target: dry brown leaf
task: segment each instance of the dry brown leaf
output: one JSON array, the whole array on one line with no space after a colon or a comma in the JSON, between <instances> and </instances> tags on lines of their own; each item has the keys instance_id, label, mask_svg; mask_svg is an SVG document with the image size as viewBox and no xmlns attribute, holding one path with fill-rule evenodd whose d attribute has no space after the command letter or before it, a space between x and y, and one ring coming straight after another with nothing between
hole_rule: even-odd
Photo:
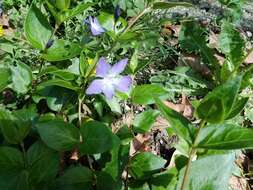
<instances>
[{"instance_id":1,"label":"dry brown leaf","mask_svg":"<svg viewBox=\"0 0 253 190\"><path fill-rule=\"evenodd\" d=\"M170 108L180 113L185 117L189 119L191 119L193 117L193 113L194 111L193 107L187 97L183 94L182 96L181 103L177 104L167 101L163 101L164 104Z\"/></svg>"},{"instance_id":2,"label":"dry brown leaf","mask_svg":"<svg viewBox=\"0 0 253 190\"><path fill-rule=\"evenodd\" d=\"M8 16L4 14L1 16L0 17L0 26L2 26L4 30L4 35L11 35L14 31L10 26Z\"/></svg>"},{"instance_id":3,"label":"dry brown leaf","mask_svg":"<svg viewBox=\"0 0 253 190\"><path fill-rule=\"evenodd\" d=\"M229 183L230 187L234 190L250 190L249 184L248 183L246 179L242 177L240 177L232 176L229 181Z\"/></svg>"},{"instance_id":4,"label":"dry brown leaf","mask_svg":"<svg viewBox=\"0 0 253 190\"><path fill-rule=\"evenodd\" d=\"M213 55L218 59L216 60L218 60L220 65L224 65L223 64L225 60L226 59L222 56L216 53L216 54Z\"/></svg>"},{"instance_id":5,"label":"dry brown leaf","mask_svg":"<svg viewBox=\"0 0 253 190\"><path fill-rule=\"evenodd\" d=\"M209 46L212 48L216 48L217 50L219 45L218 44L219 39L218 41L218 34L213 33L215 32L210 31L209 38L208 36L209 42Z\"/></svg>"},{"instance_id":6,"label":"dry brown leaf","mask_svg":"<svg viewBox=\"0 0 253 190\"><path fill-rule=\"evenodd\" d=\"M5 27L9 27L9 20L7 16L8 15L2 14L4 15L0 16L0 25L1 25Z\"/></svg>"},{"instance_id":7,"label":"dry brown leaf","mask_svg":"<svg viewBox=\"0 0 253 190\"><path fill-rule=\"evenodd\" d=\"M184 105L183 117L184 116L187 118L191 119L193 116L194 111L193 107L190 102L186 95L183 94L182 96L182 100L181 104Z\"/></svg>"},{"instance_id":8,"label":"dry brown leaf","mask_svg":"<svg viewBox=\"0 0 253 190\"><path fill-rule=\"evenodd\" d=\"M209 77L211 76L211 71L205 64L201 64L201 57L198 55L183 53L182 52L182 56L179 57L179 65L188 66L192 67L191 68L199 73L204 76Z\"/></svg>"},{"instance_id":9,"label":"dry brown leaf","mask_svg":"<svg viewBox=\"0 0 253 190\"><path fill-rule=\"evenodd\" d=\"M148 134L140 134L136 135L134 139L131 142L130 149L130 153L129 151L130 156L132 156L138 152L150 152L152 151L150 147L148 146L151 139L151 138L150 134L146 133Z\"/></svg>"},{"instance_id":10,"label":"dry brown leaf","mask_svg":"<svg viewBox=\"0 0 253 190\"><path fill-rule=\"evenodd\" d=\"M246 64L253 64L253 51L251 51L247 57L244 62Z\"/></svg>"}]
</instances>

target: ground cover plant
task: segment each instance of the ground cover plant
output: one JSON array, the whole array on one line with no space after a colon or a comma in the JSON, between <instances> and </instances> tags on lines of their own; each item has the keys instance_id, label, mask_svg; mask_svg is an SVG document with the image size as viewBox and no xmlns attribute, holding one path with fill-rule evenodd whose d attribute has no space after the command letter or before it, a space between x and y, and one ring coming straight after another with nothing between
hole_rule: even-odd
<instances>
[{"instance_id":1,"label":"ground cover plant","mask_svg":"<svg viewBox=\"0 0 253 190\"><path fill-rule=\"evenodd\" d=\"M253 119L252 88L253 70L251 58L253 50L238 28L242 7L246 1L234 0L219 0L220 5L224 10L224 15L216 20L217 33L215 43L211 43L209 26L199 22L190 16L169 19L164 16L174 8L195 8L190 2L145 0L107 0L103 1L91 0L7 0L0 3L0 144L0 190L81 190L86 189L115 190L216 190L235 189L230 182L233 177L240 179L251 178L251 171L241 167L237 158L253 148L253 129L251 129Z\"/></svg>"}]
</instances>

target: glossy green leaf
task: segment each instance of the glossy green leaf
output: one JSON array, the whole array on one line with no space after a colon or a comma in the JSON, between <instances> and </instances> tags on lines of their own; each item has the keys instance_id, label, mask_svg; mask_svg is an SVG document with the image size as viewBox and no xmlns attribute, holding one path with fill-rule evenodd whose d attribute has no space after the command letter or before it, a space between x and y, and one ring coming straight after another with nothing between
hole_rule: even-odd
<instances>
[{"instance_id":1,"label":"glossy green leaf","mask_svg":"<svg viewBox=\"0 0 253 190\"><path fill-rule=\"evenodd\" d=\"M9 69L5 68L0 68L0 92L10 83L11 77L11 73Z\"/></svg>"},{"instance_id":2,"label":"glossy green leaf","mask_svg":"<svg viewBox=\"0 0 253 190\"><path fill-rule=\"evenodd\" d=\"M52 148L59 151L63 151L70 150L79 143L80 137L78 129L73 125L60 120L51 120L49 121L42 121L37 124L36 127L43 142L51 148Z\"/></svg>"},{"instance_id":3,"label":"glossy green leaf","mask_svg":"<svg viewBox=\"0 0 253 190\"><path fill-rule=\"evenodd\" d=\"M131 128L130 129L127 125L123 125L117 132L116 135L120 138L121 142L121 144L125 145L130 143L133 139L134 138L134 134Z\"/></svg>"},{"instance_id":4,"label":"glossy green leaf","mask_svg":"<svg viewBox=\"0 0 253 190\"><path fill-rule=\"evenodd\" d=\"M80 130L83 140L79 147L82 154L93 154L102 153L112 149L116 142L119 143L119 140L117 136L113 134L109 128L105 125L102 123L95 121L91 121L87 123L86 123L81 126Z\"/></svg>"},{"instance_id":5,"label":"glossy green leaf","mask_svg":"<svg viewBox=\"0 0 253 190\"><path fill-rule=\"evenodd\" d=\"M46 53L42 55L43 58L48 61L60 61L70 59L79 55L81 51L81 48L79 44L72 42L66 41L61 39L59 40L55 40L52 46L48 49L47 49Z\"/></svg>"},{"instance_id":6,"label":"glossy green leaf","mask_svg":"<svg viewBox=\"0 0 253 190\"><path fill-rule=\"evenodd\" d=\"M34 3L33 3L30 8L26 17L24 27L26 37L33 47L43 50L44 49L52 34L52 28L49 23L47 19L36 6Z\"/></svg>"},{"instance_id":7,"label":"glossy green leaf","mask_svg":"<svg viewBox=\"0 0 253 190\"><path fill-rule=\"evenodd\" d=\"M64 15L60 18L62 18L61 22L67 21L68 20L78 15L78 14L85 13L83 12L87 10L94 4L92 3L81 3L79 4L72 9L70 9L66 12L62 14Z\"/></svg>"},{"instance_id":8,"label":"glossy green leaf","mask_svg":"<svg viewBox=\"0 0 253 190\"><path fill-rule=\"evenodd\" d=\"M223 155L217 155L207 156L203 158L197 160L192 163L190 169L189 177L184 190L222 190L229 189L229 180L232 175L233 169L234 169L234 165L235 155L233 154L227 154ZM180 190L182 183L183 176L185 171L185 168L180 171L179 178L179 180L177 184L177 190Z\"/></svg>"},{"instance_id":9,"label":"glossy green leaf","mask_svg":"<svg viewBox=\"0 0 253 190\"><path fill-rule=\"evenodd\" d=\"M54 17L58 26L62 24L63 22L68 20L82 13L90 8L93 4L94 3L88 3L84 2L77 5L72 9L70 9L63 11L58 11L54 5L54 3L53 3L48 0L46 0L47 7Z\"/></svg>"},{"instance_id":10,"label":"glossy green leaf","mask_svg":"<svg viewBox=\"0 0 253 190\"><path fill-rule=\"evenodd\" d=\"M125 27L127 26L127 22L122 18L120 17L116 23L115 22L114 16L115 15L104 12L101 12L99 16L98 17L99 22L103 28L104 28L108 31L115 32L113 33L118 34L124 31Z\"/></svg>"},{"instance_id":11,"label":"glossy green leaf","mask_svg":"<svg viewBox=\"0 0 253 190\"><path fill-rule=\"evenodd\" d=\"M37 90L39 90L45 87L53 86L57 86L61 87L75 91L79 90L78 89L78 87L73 85L71 85L73 84L69 82L61 79L52 79L47 81L40 83L42 84L39 84L37 88L39 89Z\"/></svg>"},{"instance_id":12,"label":"glossy green leaf","mask_svg":"<svg viewBox=\"0 0 253 190\"><path fill-rule=\"evenodd\" d=\"M176 168L172 168L163 172L155 174L149 180L149 184L151 187L151 189L160 190L166 190L175 189L177 182L177 176L178 172Z\"/></svg>"},{"instance_id":13,"label":"glossy green leaf","mask_svg":"<svg viewBox=\"0 0 253 190\"><path fill-rule=\"evenodd\" d=\"M166 162L164 159L151 153L147 152L142 152L144 153L139 153L134 156L130 161L129 165L128 166L130 175L136 179L150 178L152 174L157 173L163 168Z\"/></svg>"},{"instance_id":14,"label":"glossy green leaf","mask_svg":"<svg viewBox=\"0 0 253 190\"><path fill-rule=\"evenodd\" d=\"M39 101L41 99L46 99L48 107L52 110L55 111L60 111L62 108L67 106L68 105L72 105L73 102L76 102L77 98L77 93L74 91L64 87L56 86L47 86L43 87L43 85L41 88L37 89L38 97Z\"/></svg>"},{"instance_id":15,"label":"glossy green leaf","mask_svg":"<svg viewBox=\"0 0 253 190\"><path fill-rule=\"evenodd\" d=\"M27 163L28 161L30 179L33 185L38 185L43 182L45 183L48 181L53 180L56 176L57 175L60 164L60 154L55 151L49 148L40 141L37 141L28 149L27 154Z\"/></svg>"},{"instance_id":16,"label":"glossy green leaf","mask_svg":"<svg viewBox=\"0 0 253 190\"><path fill-rule=\"evenodd\" d=\"M110 151L110 155L111 159L105 165L105 166L102 171L106 174L109 175L112 180L112 181L116 181L120 180L122 172L123 172L129 160L129 154L130 146L129 144L125 145L121 146L123 145L118 144Z\"/></svg>"},{"instance_id":17,"label":"glossy green leaf","mask_svg":"<svg viewBox=\"0 0 253 190\"><path fill-rule=\"evenodd\" d=\"M170 9L178 6L187 7L192 7L193 5L189 3L185 2L154 2L152 8L155 9Z\"/></svg>"},{"instance_id":18,"label":"glossy green leaf","mask_svg":"<svg viewBox=\"0 0 253 190\"><path fill-rule=\"evenodd\" d=\"M14 148L5 146L1 146L3 147L0 147L0 172L10 170L19 170L23 168L24 166L24 162L22 153L18 150Z\"/></svg>"},{"instance_id":19,"label":"glossy green leaf","mask_svg":"<svg viewBox=\"0 0 253 190\"><path fill-rule=\"evenodd\" d=\"M62 79L68 81L73 80L78 77L73 73L67 70L59 69L57 67L51 66L46 68L40 72L40 76L46 75L47 74L51 74L56 76Z\"/></svg>"},{"instance_id":20,"label":"glossy green leaf","mask_svg":"<svg viewBox=\"0 0 253 190\"><path fill-rule=\"evenodd\" d=\"M113 97L113 98L109 100L110 99L104 98L104 100L110 108L112 112L116 113L117 114L121 114L122 112L119 100L115 97Z\"/></svg>"},{"instance_id":21,"label":"glossy green leaf","mask_svg":"<svg viewBox=\"0 0 253 190\"><path fill-rule=\"evenodd\" d=\"M12 75L12 86L13 90L17 92L18 93L24 94L25 93L28 91L30 86L32 82L32 73L31 69L28 65L21 63L20 63L16 65L18 66L12 66L10 67Z\"/></svg>"},{"instance_id":22,"label":"glossy green leaf","mask_svg":"<svg viewBox=\"0 0 253 190\"><path fill-rule=\"evenodd\" d=\"M3 135L6 141L12 144L18 144L22 142L22 141L27 135L31 127L31 123L30 122L26 122L16 116L15 117L15 112L11 112L2 108L1 110L0 108L0 128Z\"/></svg>"},{"instance_id":23,"label":"glossy green leaf","mask_svg":"<svg viewBox=\"0 0 253 190\"><path fill-rule=\"evenodd\" d=\"M20 188L26 190L27 185L26 182L25 178L27 177L27 175L23 178L22 169L26 174L28 173L24 170L24 162L22 153L17 149L11 147L4 146L0 147L0 177L0 189L13 190L20 190ZM22 185L20 178L24 180Z\"/></svg>"},{"instance_id":24,"label":"glossy green leaf","mask_svg":"<svg viewBox=\"0 0 253 190\"><path fill-rule=\"evenodd\" d=\"M69 8L71 0L55 0L55 4L58 9L64 11L65 11Z\"/></svg>"},{"instance_id":25,"label":"glossy green leaf","mask_svg":"<svg viewBox=\"0 0 253 190\"><path fill-rule=\"evenodd\" d=\"M219 79L220 72L219 74L220 67L219 63L217 59L214 55L214 53L212 49L208 47L204 29L194 22L184 22L184 23L180 32L179 39L180 47L186 50L191 53L193 52L195 53L199 53L202 57L203 61L213 68L215 69L216 78Z\"/></svg>"},{"instance_id":26,"label":"glossy green leaf","mask_svg":"<svg viewBox=\"0 0 253 190\"><path fill-rule=\"evenodd\" d=\"M245 56L245 42L241 36L239 31L237 31L231 23L227 22L223 22L222 26L221 27L221 32L219 38L219 49L220 49L222 53L226 55L227 63L226 62L223 64L227 64L231 63L233 67L232 70L237 69L244 60Z\"/></svg>"},{"instance_id":27,"label":"glossy green leaf","mask_svg":"<svg viewBox=\"0 0 253 190\"><path fill-rule=\"evenodd\" d=\"M13 54L13 52L17 47L15 43L4 38L1 38L0 41L0 50L1 50L7 53L12 54ZM2 52L1 53L2 55Z\"/></svg>"},{"instance_id":28,"label":"glossy green leaf","mask_svg":"<svg viewBox=\"0 0 253 190\"><path fill-rule=\"evenodd\" d=\"M224 124L222 125L211 125L201 130L197 143L197 147L199 148L212 149L222 149L227 150L234 149L238 149L253 148L253 129L247 128L245 128L238 126L230 124Z\"/></svg>"},{"instance_id":29,"label":"glossy green leaf","mask_svg":"<svg viewBox=\"0 0 253 190\"><path fill-rule=\"evenodd\" d=\"M235 101L233 106L229 114L226 118L226 119L230 119L234 117L240 113L241 113L247 103L249 99L248 97L245 97L238 99Z\"/></svg>"},{"instance_id":30,"label":"glossy green leaf","mask_svg":"<svg viewBox=\"0 0 253 190\"><path fill-rule=\"evenodd\" d=\"M144 85L137 86L133 89L132 94L132 99L133 103L138 104L144 104L142 105L148 104L152 104L155 102L154 99L155 97L158 98L164 99L168 97L168 92L162 87L157 85L151 84L146 84Z\"/></svg>"},{"instance_id":31,"label":"glossy green leaf","mask_svg":"<svg viewBox=\"0 0 253 190\"><path fill-rule=\"evenodd\" d=\"M140 133L145 133L149 131L152 127L152 126L156 120L160 113L159 111L150 109L150 110L145 111L141 113L136 116L133 123L134 129L135 132Z\"/></svg>"},{"instance_id":32,"label":"glossy green leaf","mask_svg":"<svg viewBox=\"0 0 253 190\"><path fill-rule=\"evenodd\" d=\"M229 115L236 100L241 84L242 76L238 76L234 78L229 80L225 83L217 87L211 92L207 95L205 97L201 102L199 106L197 107L196 112L199 118L203 119L211 123L220 123L224 121Z\"/></svg>"},{"instance_id":33,"label":"glossy green leaf","mask_svg":"<svg viewBox=\"0 0 253 190\"><path fill-rule=\"evenodd\" d=\"M66 170L63 175L59 177L56 181L56 185L55 189L58 190L81 190L85 189L90 190L92 186L93 182L93 174L91 170L85 167L81 166L76 166L78 167L73 167Z\"/></svg>"},{"instance_id":34,"label":"glossy green leaf","mask_svg":"<svg viewBox=\"0 0 253 190\"><path fill-rule=\"evenodd\" d=\"M165 118L170 124L171 127L176 134L185 140L190 144L192 144L194 135L195 129L189 121L179 113L166 106L167 105L163 104L161 100L157 99L156 100L156 104L159 109Z\"/></svg>"},{"instance_id":35,"label":"glossy green leaf","mask_svg":"<svg viewBox=\"0 0 253 190\"><path fill-rule=\"evenodd\" d=\"M118 179L117 181L113 180L113 179L108 173L101 171L102 172L97 172L96 175L97 179L97 183L96 185L97 189L106 190L122 190L123 188L123 183L122 179Z\"/></svg>"}]
</instances>

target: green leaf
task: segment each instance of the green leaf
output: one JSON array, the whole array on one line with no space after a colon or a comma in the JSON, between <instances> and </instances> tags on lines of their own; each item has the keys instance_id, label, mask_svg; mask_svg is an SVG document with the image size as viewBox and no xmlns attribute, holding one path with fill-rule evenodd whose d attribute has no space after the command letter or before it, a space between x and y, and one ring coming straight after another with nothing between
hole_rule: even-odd
<instances>
[{"instance_id":1,"label":"green leaf","mask_svg":"<svg viewBox=\"0 0 253 190\"><path fill-rule=\"evenodd\" d=\"M69 81L73 80L78 77L76 76L78 75L76 75L73 73L67 70L58 69L58 68L54 66L51 66L47 67L41 71L39 76L42 76L47 74L51 74L56 76L64 80Z\"/></svg>"},{"instance_id":2,"label":"green leaf","mask_svg":"<svg viewBox=\"0 0 253 190\"><path fill-rule=\"evenodd\" d=\"M96 185L97 189L102 190L122 190L123 188L123 184L122 179L118 179L117 181L113 180L111 176L107 173L102 171L101 172L97 172L96 175L97 183Z\"/></svg>"},{"instance_id":3,"label":"green leaf","mask_svg":"<svg viewBox=\"0 0 253 190\"><path fill-rule=\"evenodd\" d=\"M70 5L71 0L56 0L55 3L56 7L60 10L64 11L68 10L68 9Z\"/></svg>"},{"instance_id":4,"label":"green leaf","mask_svg":"<svg viewBox=\"0 0 253 190\"><path fill-rule=\"evenodd\" d=\"M0 92L10 83L11 77L11 73L9 69L5 68L0 68Z\"/></svg>"},{"instance_id":5,"label":"green leaf","mask_svg":"<svg viewBox=\"0 0 253 190\"><path fill-rule=\"evenodd\" d=\"M79 14L84 13L84 11L91 7L94 4L92 3L81 3L79 4L72 9L69 10L63 13L63 15L61 17L61 22L67 21L68 20L78 15Z\"/></svg>"},{"instance_id":6,"label":"green leaf","mask_svg":"<svg viewBox=\"0 0 253 190\"><path fill-rule=\"evenodd\" d=\"M0 41L0 50L1 50L7 53L12 54L13 54L13 51L18 47L16 47L17 45L15 43L4 38L1 38ZM2 52L1 53L2 55Z\"/></svg>"},{"instance_id":7,"label":"green leaf","mask_svg":"<svg viewBox=\"0 0 253 190\"><path fill-rule=\"evenodd\" d=\"M11 112L7 110L3 109L0 109L0 128L3 135L6 141L12 144L18 144L22 142L22 141L27 135L28 134L31 127L31 123L23 121L15 115L15 112Z\"/></svg>"},{"instance_id":8,"label":"green leaf","mask_svg":"<svg viewBox=\"0 0 253 190\"><path fill-rule=\"evenodd\" d=\"M60 39L61 40L55 40L52 46L48 49L47 49L46 53L42 55L43 58L48 61L60 61L70 59L75 57L79 55L82 49L81 48L79 44Z\"/></svg>"},{"instance_id":9,"label":"green leaf","mask_svg":"<svg viewBox=\"0 0 253 190\"><path fill-rule=\"evenodd\" d=\"M179 6L188 7L192 7L193 5L189 3L185 2L154 2L152 8L155 9L169 9Z\"/></svg>"},{"instance_id":10,"label":"green leaf","mask_svg":"<svg viewBox=\"0 0 253 190\"><path fill-rule=\"evenodd\" d=\"M159 111L150 109L150 110L145 111L141 113L136 116L133 123L134 129L135 132L140 133L145 133L149 131L152 127L152 126L156 120L160 113Z\"/></svg>"},{"instance_id":11,"label":"green leaf","mask_svg":"<svg viewBox=\"0 0 253 190\"><path fill-rule=\"evenodd\" d=\"M21 170L24 166L24 162L22 154L20 151L14 148L5 146L7 147L2 146L1 148L0 146L0 171L1 173L6 171L8 170L12 170L16 171L17 170Z\"/></svg>"},{"instance_id":12,"label":"green leaf","mask_svg":"<svg viewBox=\"0 0 253 190\"><path fill-rule=\"evenodd\" d=\"M48 86L41 88L37 89L38 97L40 99L46 99L48 107L52 110L55 111L61 111L62 108L67 107L73 105L72 103L76 101L78 97L76 92L72 90L58 86Z\"/></svg>"},{"instance_id":13,"label":"green leaf","mask_svg":"<svg viewBox=\"0 0 253 190\"><path fill-rule=\"evenodd\" d=\"M133 103L138 104L144 104L142 105L148 104L152 104L156 101L154 101L154 97L165 99L168 97L168 92L162 87L157 85L151 84L145 84L143 85L137 86L133 89L132 94L132 99Z\"/></svg>"},{"instance_id":14,"label":"green leaf","mask_svg":"<svg viewBox=\"0 0 253 190\"><path fill-rule=\"evenodd\" d=\"M239 99L238 99L235 101L233 106L229 114L226 118L226 119L230 119L234 117L240 113L241 113L247 103L249 99L248 97L243 97Z\"/></svg>"},{"instance_id":15,"label":"green leaf","mask_svg":"<svg viewBox=\"0 0 253 190\"><path fill-rule=\"evenodd\" d=\"M190 144L192 144L194 135L195 129L189 121L179 113L166 106L167 105L163 104L161 100L157 99L156 100L156 104L159 109L165 118L170 124L170 125L173 130L177 135L185 140Z\"/></svg>"},{"instance_id":16,"label":"green leaf","mask_svg":"<svg viewBox=\"0 0 253 190\"><path fill-rule=\"evenodd\" d=\"M135 74L138 66L139 65L138 62L138 53L139 53L138 49L135 49L135 50L132 56L129 64L129 68L131 69L131 73Z\"/></svg>"},{"instance_id":17,"label":"green leaf","mask_svg":"<svg viewBox=\"0 0 253 190\"><path fill-rule=\"evenodd\" d=\"M10 67L12 75L12 85L13 90L17 92L18 93L24 94L25 93L29 90L29 88L32 82L32 72L30 67L25 64L21 63L20 63L16 65L18 66L12 66Z\"/></svg>"},{"instance_id":18,"label":"green leaf","mask_svg":"<svg viewBox=\"0 0 253 190\"><path fill-rule=\"evenodd\" d=\"M142 152L144 153L139 153L134 156L130 161L129 165L128 166L130 175L136 179L139 179L150 178L152 174L157 173L163 168L166 162L164 159L151 153L147 152Z\"/></svg>"},{"instance_id":19,"label":"green leaf","mask_svg":"<svg viewBox=\"0 0 253 190\"><path fill-rule=\"evenodd\" d=\"M60 157L59 153L55 152L56 151L50 149L46 146L40 141L36 141L28 150L27 153L27 157L29 168L29 177L33 185L42 185L39 183L43 182L45 183L48 181L53 180L56 176L57 175L60 164Z\"/></svg>"},{"instance_id":20,"label":"green leaf","mask_svg":"<svg viewBox=\"0 0 253 190\"><path fill-rule=\"evenodd\" d=\"M62 176L59 177L56 181L56 188L54 189L61 190L81 190L88 189L86 190L92 189L93 179L93 174L91 170L87 168L82 166L77 166L79 167L75 167L67 169Z\"/></svg>"},{"instance_id":21,"label":"green leaf","mask_svg":"<svg viewBox=\"0 0 253 190\"><path fill-rule=\"evenodd\" d=\"M127 26L127 22L122 18L120 17L116 23L115 22L114 16L115 15L104 12L101 12L99 16L98 17L99 22L103 28L104 28L108 31L112 32L116 34L118 34L124 31L125 27Z\"/></svg>"},{"instance_id":22,"label":"green leaf","mask_svg":"<svg viewBox=\"0 0 253 190\"><path fill-rule=\"evenodd\" d=\"M33 3L30 8L26 17L24 27L26 37L33 47L43 50L44 49L52 34L52 28L49 23L47 19L36 6L34 3Z\"/></svg>"},{"instance_id":23,"label":"green leaf","mask_svg":"<svg viewBox=\"0 0 253 190\"><path fill-rule=\"evenodd\" d=\"M242 76L238 76L234 78L229 80L223 84L217 87L211 92L207 95L205 97L201 102L199 106L197 107L196 112L199 118L206 120L207 122L214 123L220 123L222 122L228 117L237 98L238 93L241 85Z\"/></svg>"},{"instance_id":24,"label":"green leaf","mask_svg":"<svg viewBox=\"0 0 253 190\"><path fill-rule=\"evenodd\" d=\"M199 148L212 149L223 149L225 150L238 149L253 148L253 129L247 128L245 128L231 124L224 124L222 125L211 125L201 130L197 143L197 147Z\"/></svg>"},{"instance_id":25,"label":"green leaf","mask_svg":"<svg viewBox=\"0 0 253 190\"><path fill-rule=\"evenodd\" d=\"M80 130L83 140L79 147L82 154L93 154L102 153L107 151L113 148L114 145L119 143L119 140L117 136L113 134L109 128L105 125L102 123L95 121L91 121L86 123L81 126Z\"/></svg>"},{"instance_id":26,"label":"green leaf","mask_svg":"<svg viewBox=\"0 0 253 190\"><path fill-rule=\"evenodd\" d=\"M151 187L151 189L160 190L170 190L175 189L177 182L177 176L178 172L176 168L172 168L160 173L158 173L153 175L149 181L149 183Z\"/></svg>"},{"instance_id":27,"label":"green leaf","mask_svg":"<svg viewBox=\"0 0 253 190\"><path fill-rule=\"evenodd\" d=\"M200 53L202 57L204 62L208 64L216 70L216 77L218 78L220 67L218 60L216 58L212 49L207 46L207 42L205 34L204 35L205 30L199 26L199 25L194 22L184 22L180 32L179 39L180 47L186 50L191 53L191 52Z\"/></svg>"},{"instance_id":28,"label":"green leaf","mask_svg":"<svg viewBox=\"0 0 253 190\"><path fill-rule=\"evenodd\" d=\"M38 90L42 90L40 89L51 86L57 86L61 87L75 91L77 91L79 88L77 86L71 85L73 84L69 82L61 79L52 79L41 83L37 86Z\"/></svg>"},{"instance_id":29,"label":"green leaf","mask_svg":"<svg viewBox=\"0 0 253 190\"><path fill-rule=\"evenodd\" d=\"M124 170L129 160L129 155L130 145L120 146L122 145L118 144L110 151L110 157L111 157L110 161L107 162L105 166L102 170L103 172L108 174L112 180L113 181L118 181L121 177L122 173Z\"/></svg>"},{"instance_id":30,"label":"green leaf","mask_svg":"<svg viewBox=\"0 0 253 190\"><path fill-rule=\"evenodd\" d=\"M6 189L15 190L30 190L31 188L29 182L29 175L28 171L24 170L20 171L22 172L17 173L13 176L10 178L12 178L8 185L9 187Z\"/></svg>"},{"instance_id":31,"label":"green leaf","mask_svg":"<svg viewBox=\"0 0 253 190\"><path fill-rule=\"evenodd\" d=\"M10 147L6 147L2 146L1 148L0 146L0 177L0 189L7 190L28 190L27 187L28 186L27 182L28 174L24 169L24 162L22 153L18 150L14 148Z\"/></svg>"},{"instance_id":32,"label":"green leaf","mask_svg":"<svg viewBox=\"0 0 253 190\"><path fill-rule=\"evenodd\" d=\"M224 62L226 63L223 64L227 64L231 63L233 65L233 69L232 71L236 69L241 65L244 60L245 56L245 42L241 36L240 37L240 32L236 30L232 24L227 22L223 22L221 29L221 31L218 42L219 42L219 49L220 49L222 53L226 55L226 58L229 63Z\"/></svg>"},{"instance_id":33,"label":"green leaf","mask_svg":"<svg viewBox=\"0 0 253 190\"><path fill-rule=\"evenodd\" d=\"M80 137L78 129L73 125L60 120L52 120L50 121L45 121L39 122L36 126L37 129L41 138L45 144L49 146L49 147L59 151L64 151L73 149L75 145L77 145L79 142Z\"/></svg>"},{"instance_id":34,"label":"green leaf","mask_svg":"<svg viewBox=\"0 0 253 190\"><path fill-rule=\"evenodd\" d=\"M233 154L227 154L225 155L215 155L209 156L199 159L195 161L191 164L189 177L184 190L224 190L229 189L229 180L232 175L233 169L234 169L234 165L235 155ZM178 183L177 190L180 190L185 170L185 168L181 170L180 169L179 179Z\"/></svg>"},{"instance_id":35,"label":"green leaf","mask_svg":"<svg viewBox=\"0 0 253 190\"><path fill-rule=\"evenodd\" d=\"M121 107L119 101L116 97L113 97L113 98L109 100L110 99L104 98L103 98L104 100L110 108L112 112L116 113L117 114L122 114Z\"/></svg>"},{"instance_id":36,"label":"green leaf","mask_svg":"<svg viewBox=\"0 0 253 190\"><path fill-rule=\"evenodd\" d=\"M116 135L120 138L121 142L121 144L125 145L130 143L133 139L134 138L134 134L130 128L126 125L124 125L117 131Z\"/></svg>"},{"instance_id":37,"label":"green leaf","mask_svg":"<svg viewBox=\"0 0 253 190\"><path fill-rule=\"evenodd\" d=\"M82 13L93 5L93 3L81 3L76 6L72 9L70 9L63 11L58 11L54 5L47 0L46 3L49 10L51 12L55 19L58 26L60 26L63 22L68 20Z\"/></svg>"}]
</instances>

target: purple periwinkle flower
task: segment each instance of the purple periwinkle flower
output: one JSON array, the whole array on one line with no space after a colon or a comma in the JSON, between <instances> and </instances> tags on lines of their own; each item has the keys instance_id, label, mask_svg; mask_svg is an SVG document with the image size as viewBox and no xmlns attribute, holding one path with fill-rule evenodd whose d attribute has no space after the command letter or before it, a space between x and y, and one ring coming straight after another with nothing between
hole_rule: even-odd
<instances>
[{"instance_id":1,"label":"purple periwinkle flower","mask_svg":"<svg viewBox=\"0 0 253 190\"><path fill-rule=\"evenodd\" d=\"M108 99L112 99L115 94L116 91L123 92L128 92L132 84L132 78L129 76L124 76L120 75L124 70L127 64L128 60L129 59L123 59L118 62L112 66L105 61L107 60L103 57L102 56L98 62L96 69L96 76L100 79L97 79L93 80L86 91L86 94L89 95L95 94L99 94L103 93L106 97Z\"/></svg>"},{"instance_id":2,"label":"purple periwinkle flower","mask_svg":"<svg viewBox=\"0 0 253 190\"><path fill-rule=\"evenodd\" d=\"M101 25L100 24L97 18L95 17L89 16L89 20L88 23L89 23L92 34L92 35L96 36L100 35L105 32L105 31Z\"/></svg>"},{"instance_id":3,"label":"purple periwinkle flower","mask_svg":"<svg viewBox=\"0 0 253 190\"><path fill-rule=\"evenodd\" d=\"M46 49L48 49L53 45L54 41L55 40L51 39L47 42L46 47Z\"/></svg>"},{"instance_id":4,"label":"purple periwinkle flower","mask_svg":"<svg viewBox=\"0 0 253 190\"><path fill-rule=\"evenodd\" d=\"M119 5L118 5L115 7L114 16L116 22L119 18L121 14L121 10Z\"/></svg>"}]
</instances>

